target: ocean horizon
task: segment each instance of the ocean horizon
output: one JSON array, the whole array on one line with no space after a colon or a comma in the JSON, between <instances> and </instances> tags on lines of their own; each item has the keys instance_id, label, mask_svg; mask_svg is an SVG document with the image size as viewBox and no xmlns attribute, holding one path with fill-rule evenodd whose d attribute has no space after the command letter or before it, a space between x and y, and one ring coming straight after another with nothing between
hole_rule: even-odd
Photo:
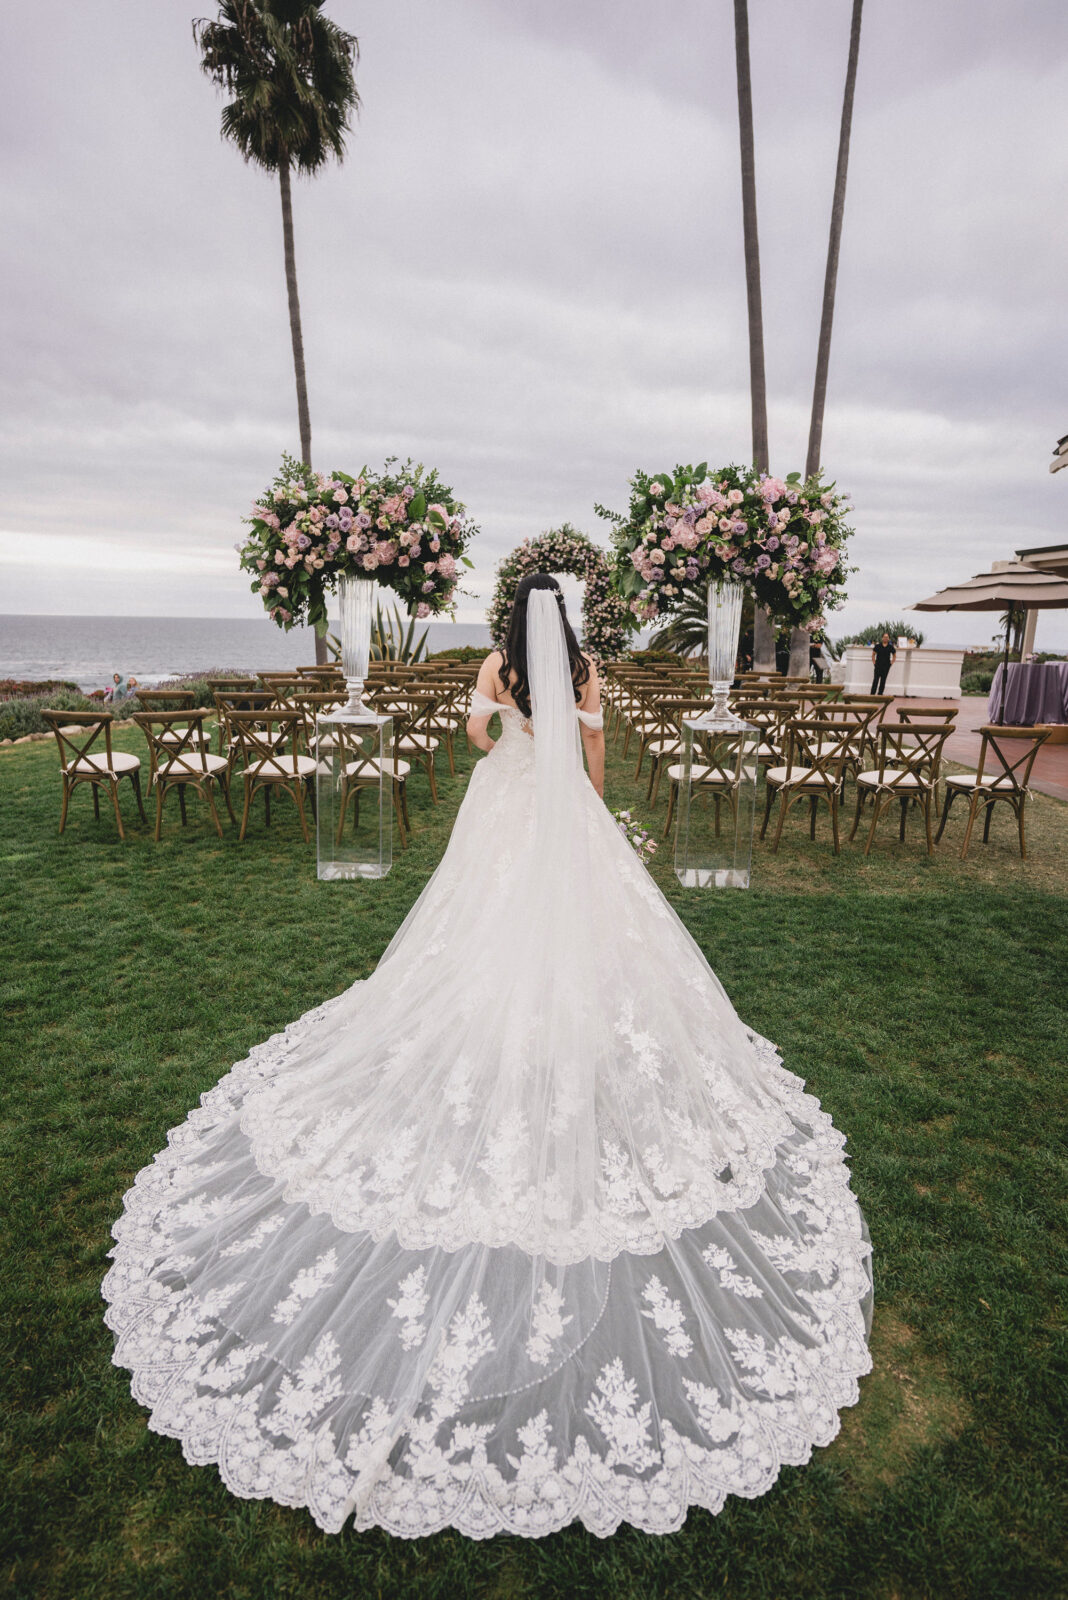
<instances>
[{"instance_id":1,"label":"ocean horizon","mask_svg":"<svg viewBox=\"0 0 1068 1600\"><path fill-rule=\"evenodd\" d=\"M264 669L280 670L315 662L315 638L311 629L295 629L287 634L266 619L251 618L55 616L24 614L0 616L0 678L27 680L61 679L73 682L86 692L109 685L115 672L134 677L146 685L189 673L232 670L248 672ZM485 647L491 643L486 625L431 621L417 626L417 635L425 628L430 652L466 646Z\"/></svg>"}]
</instances>

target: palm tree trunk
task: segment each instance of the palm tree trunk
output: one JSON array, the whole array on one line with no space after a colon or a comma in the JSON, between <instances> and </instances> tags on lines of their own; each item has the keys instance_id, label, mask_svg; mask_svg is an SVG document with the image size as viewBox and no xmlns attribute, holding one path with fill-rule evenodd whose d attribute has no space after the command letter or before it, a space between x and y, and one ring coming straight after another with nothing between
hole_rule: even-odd
<instances>
[{"instance_id":1,"label":"palm tree trunk","mask_svg":"<svg viewBox=\"0 0 1068 1600\"><path fill-rule=\"evenodd\" d=\"M764 355L760 269L755 180L755 152L752 105L747 0L734 0L735 39L742 189L743 229L748 318L753 461L757 470L769 471L766 381ZM763 608L755 607L753 665L756 670L775 670L774 634L770 620Z\"/></svg>"},{"instance_id":2,"label":"palm tree trunk","mask_svg":"<svg viewBox=\"0 0 1068 1600\"><path fill-rule=\"evenodd\" d=\"M844 206L863 0L854 0L830 227L821 318L805 474L808 479L819 472L834 308ZM805 629L795 628L791 637L790 675L807 676L809 665L809 635Z\"/></svg>"},{"instance_id":3,"label":"palm tree trunk","mask_svg":"<svg viewBox=\"0 0 1068 1600\"><path fill-rule=\"evenodd\" d=\"M806 478L819 471L833 318L845 196L863 0L853 0L851 28L829 236L819 340L806 464Z\"/></svg>"},{"instance_id":4,"label":"palm tree trunk","mask_svg":"<svg viewBox=\"0 0 1068 1600\"><path fill-rule=\"evenodd\" d=\"M301 460L306 467L311 467L311 433L294 244L290 167L287 159L283 159L279 166L284 248L285 271L297 396L301 454ZM326 636L315 635L315 664L324 665L327 659Z\"/></svg>"}]
</instances>

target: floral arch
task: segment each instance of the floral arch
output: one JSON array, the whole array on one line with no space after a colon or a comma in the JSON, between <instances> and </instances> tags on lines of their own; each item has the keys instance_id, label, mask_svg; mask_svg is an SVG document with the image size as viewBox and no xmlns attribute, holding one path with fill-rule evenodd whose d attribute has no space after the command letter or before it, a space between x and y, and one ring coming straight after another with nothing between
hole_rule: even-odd
<instances>
[{"instance_id":1,"label":"floral arch","mask_svg":"<svg viewBox=\"0 0 1068 1600\"><path fill-rule=\"evenodd\" d=\"M496 586L487 613L487 621L494 644L500 647L504 641L518 583L522 577L535 572L572 574L586 583L581 621L584 648L599 662L615 659L622 653L628 629L628 605L612 589L613 561L611 555L568 523L523 542L498 565Z\"/></svg>"}]
</instances>

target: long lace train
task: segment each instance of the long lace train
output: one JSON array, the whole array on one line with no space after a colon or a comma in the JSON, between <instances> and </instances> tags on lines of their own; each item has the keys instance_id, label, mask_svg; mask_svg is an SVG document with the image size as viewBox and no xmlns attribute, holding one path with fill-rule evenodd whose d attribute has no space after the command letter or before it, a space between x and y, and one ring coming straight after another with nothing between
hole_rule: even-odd
<instances>
[{"instance_id":1,"label":"long lace train","mask_svg":"<svg viewBox=\"0 0 1068 1600\"><path fill-rule=\"evenodd\" d=\"M678 1527L691 1503L718 1510L728 1492L753 1497L833 1435L869 1364L870 1242L843 1157L844 1138L800 1080L738 1018L702 954L586 784L577 801L579 846L551 885L536 882L532 744L518 713L508 710L495 752L475 769L446 856L373 975L270 1038L209 1091L127 1193L104 1290L120 1363L157 1431L179 1438L191 1463L215 1462L232 1491L307 1507L321 1528L380 1526L409 1537L452 1525L470 1535L546 1533L576 1518L601 1535L625 1520L655 1533Z\"/></svg>"}]
</instances>

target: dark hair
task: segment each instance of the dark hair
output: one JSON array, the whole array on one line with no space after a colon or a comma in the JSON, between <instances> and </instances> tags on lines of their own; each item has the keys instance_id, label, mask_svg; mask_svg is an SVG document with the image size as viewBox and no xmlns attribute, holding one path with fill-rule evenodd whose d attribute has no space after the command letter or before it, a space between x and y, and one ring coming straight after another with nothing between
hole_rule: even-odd
<instances>
[{"instance_id":1,"label":"dark hair","mask_svg":"<svg viewBox=\"0 0 1068 1600\"><path fill-rule=\"evenodd\" d=\"M576 702L580 701L582 686L588 682L590 674L589 664L581 651L567 617L563 594L555 578L545 573L533 573L522 578L517 587L506 638L502 650L502 660L499 673L502 684L510 693L515 703L527 718L531 715L530 692L527 670L527 604L531 590L546 589L554 591L559 608ZM513 672L515 676L513 683L508 681Z\"/></svg>"}]
</instances>

